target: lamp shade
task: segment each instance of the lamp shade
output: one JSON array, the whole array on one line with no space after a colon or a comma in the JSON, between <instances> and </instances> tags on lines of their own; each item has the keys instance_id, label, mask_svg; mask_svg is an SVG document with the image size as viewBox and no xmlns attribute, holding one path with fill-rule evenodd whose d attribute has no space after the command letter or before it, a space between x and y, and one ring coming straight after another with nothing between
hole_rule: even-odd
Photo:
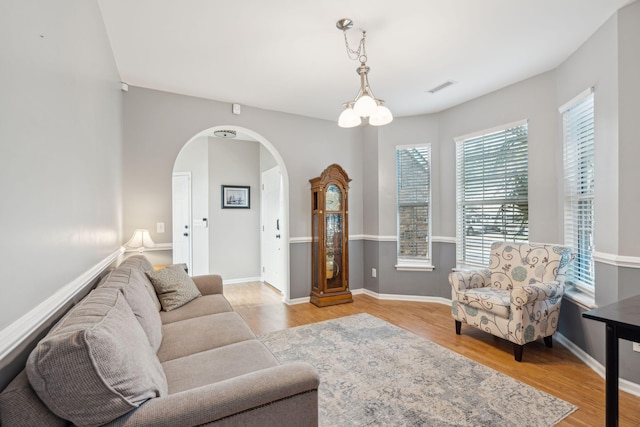
<instances>
[{"instance_id":1,"label":"lamp shade","mask_svg":"<svg viewBox=\"0 0 640 427\"><path fill-rule=\"evenodd\" d=\"M141 253L145 248L151 248L155 247L155 244L151 238L148 229L136 229L132 237L124 246L128 248L138 249Z\"/></svg>"},{"instance_id":2,"label":"lamp shade","mask_svg":"<svg viewBox=\"0 0 640 427\"><path fill-rule=\"evenodd\" d=\"M353 108L356 114L360 116L367 117L372 115L376 112L377 104L375 100L371 97L367 95L362 95L356 102Z\"/></svg>"},{"instance_id":3,"label":"lamp shade","mask_svg":"<svg viewBox=\"0 0 640 427\"><path fill-rule=\"evenodd\" d=\"M369 124L375 126L380 126L385 125L389 123L393 120L393 116L391 112L388 108L381 104L377 108L376 112L369 118Z\"/></svg>"},{"instance_id":4,"label":"lamp shade","mask_svg":"<svg viewBox=\"0 0 640 427\"><path fill-rule=\"evenodd\" d=\"M344 128L349 128L357 126L361 124L361 119L359 115L357 115L351 107L347 107L339 116L338 125Z\"/></svg>"}]
</instances>

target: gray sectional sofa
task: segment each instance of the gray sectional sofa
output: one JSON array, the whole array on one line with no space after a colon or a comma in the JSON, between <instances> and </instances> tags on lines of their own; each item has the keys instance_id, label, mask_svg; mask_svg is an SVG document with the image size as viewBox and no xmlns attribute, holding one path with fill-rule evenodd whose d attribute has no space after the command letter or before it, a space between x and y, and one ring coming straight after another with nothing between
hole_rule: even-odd
<instances>
[{"instance_id":1,"label":"gray sectional sofa","mask_svg":"<svg viewBox=\"0 0 640 427\"><path fill-rule=\"evenodd\" d=\"M212 275L191 278L202 295L171 311L162 311L154 287L145 273L153 268L145 256L133 256L109 273L91 293L69 311L38 344L30 356L25 369L0 394L0 425L5 426L66 426L70 425L147 426L194 426L199 425L234 426L309 426L318 424L318 374L310 365L302 363L281 365L253 333L238 313L234 312L222 292L222 282L220 276Z\"/></svg>"}]
</instances>

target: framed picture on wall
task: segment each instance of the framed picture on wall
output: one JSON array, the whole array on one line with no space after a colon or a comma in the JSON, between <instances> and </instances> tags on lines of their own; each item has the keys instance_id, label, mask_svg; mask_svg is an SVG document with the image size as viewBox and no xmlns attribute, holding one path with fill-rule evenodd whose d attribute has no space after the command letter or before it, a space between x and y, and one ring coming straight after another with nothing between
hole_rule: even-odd
<instances>
[{"instance_id":1,"label":"framed picture on wall","mask_svg":"<svg viewBox=\"0 0 640 427\"><path fill-rule=\"evenodd\" d=\"M250 186L223 185L221 186L222 204L222 209L233 208L237 208L250 209Z\"/></svg>"}]
</instances>

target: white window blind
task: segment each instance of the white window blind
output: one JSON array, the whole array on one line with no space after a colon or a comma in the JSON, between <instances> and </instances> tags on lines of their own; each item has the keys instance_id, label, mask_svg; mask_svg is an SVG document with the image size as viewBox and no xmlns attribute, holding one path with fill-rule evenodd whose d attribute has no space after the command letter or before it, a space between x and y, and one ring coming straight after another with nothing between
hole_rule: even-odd
<instances>
[{"instance_id":1,"label":"white window blind","mask_svg":"<svg viewBox=\"0 0 640 427\"><path fill-rule=\"evenodd\" d=\"M487 266L489 262L491 243L497 241L528 241L528 152L527 147L528 131L526 122L522 122L476 136L456 139L457 224L457 265Z\"/></svg>"},{"instance_id":2,"label":"white window blind","mask_svg":"<svg viewBox=\"0 0 640 427\"><path fill-rule=\"evenodd\" d=\"M396 147L397 175L398 256L398 260L423 261L430 259L429 243L430 201L430 146Z\"/></svg>"},{"instance_id":3,"label":"white window blind","mask_svg":"<svg viewBox=\"0 0 640 427\"><path fill-rule=\"evenodd\" d=\"M564 217L565 244L574 250L576 257L568 272L567 281L588 291L592 291L594 286L594 267L592 255L594 248L594 97L591 89L579 99L575 101L562 112L564 141L565 212Z\"/></svg>"}]
</instances>

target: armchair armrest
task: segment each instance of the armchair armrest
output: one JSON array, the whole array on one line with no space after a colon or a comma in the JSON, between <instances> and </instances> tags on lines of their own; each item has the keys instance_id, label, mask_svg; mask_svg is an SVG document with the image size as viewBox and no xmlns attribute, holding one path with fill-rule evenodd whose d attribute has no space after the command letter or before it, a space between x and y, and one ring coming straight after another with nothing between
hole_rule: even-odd
<instances>
[{"instance_id":1,"label":"armchair armrest","mask_svg":"<svg viewBox=\"0 0 640 427\"><path fill-rule=\"evenodd\" d=\"M514 288L511 293L511 304L520 307L535 302L561 298L564 294L564 284L557 281L551 281L553 282L537 283Z\"/></svg>"},{"instance_id":2,"label":"armchair armrest","mask_svg":"<svg viewBox=\"0 0 640 427\"><path fill-rule=\"evenodd\" d=\"M254 372L215 383L162 397L150 399L137 409L111 422L107 426L152 426L156 427L191 426L199 426L269 404L309 392L318 391L319 377L315 369L307 363L297 362ZM272 420L278 425L288 425L280 420ZM315 417L317 421L317 396Z\"/></svg>"},{"instance_id":3,"label":"armchair armrest","mask_svg":"<svg viewBox=\"0 0 640 427\"><path fill-rule=\"evenodd\" d=\"M489 269L479 269L477 270L464 270L451 272L449 275L449 282L453 289L457 292L463 291L467 289L478 288L489 286L490 277L491 277Z\"/></svg>"},{"instance_id":4,"label":"armchair armrest","mask_svg":"<svg viewBox=\"0 0 640 427\"><path fill-rule=\"evenodd\" d=\"M223 293L223 289L222 278L220 275L215 275L213 274L211 275L193 276L192 279L201 293L202 295L221 294Z\"/></svg>"}]
</instances>

